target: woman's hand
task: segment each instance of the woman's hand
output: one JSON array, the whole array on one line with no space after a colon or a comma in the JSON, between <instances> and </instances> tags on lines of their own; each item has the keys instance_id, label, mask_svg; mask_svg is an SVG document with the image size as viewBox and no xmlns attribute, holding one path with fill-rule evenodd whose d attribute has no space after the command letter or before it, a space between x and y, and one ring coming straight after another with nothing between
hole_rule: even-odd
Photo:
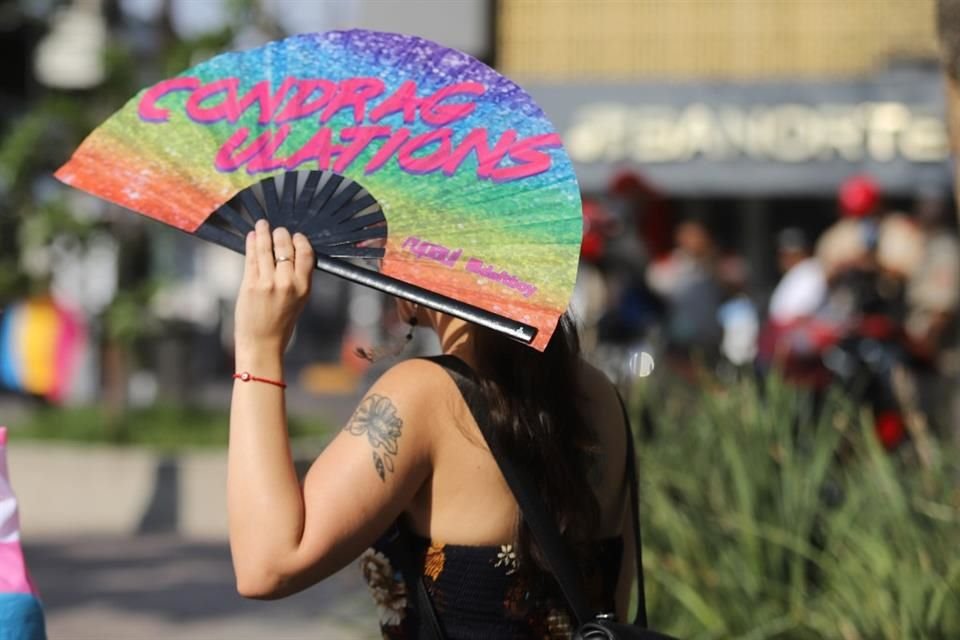
<instances>
[{"instance_id":1,"label":"woman's hand","mask_svg":"<svg viewBox=\"0 0 960 640\"><path fill-rule=\"evenodd\" d=\"M252 352L281 354L290 339L297 319L305 305L311 288L315 257L313 250L305 236L299 233L292 236L285 227L276 229L271 233L268 222L260 220L246 238L246 255L244 272L235 312L235 344L238 355Z\"/></svg>"}]
</instances>

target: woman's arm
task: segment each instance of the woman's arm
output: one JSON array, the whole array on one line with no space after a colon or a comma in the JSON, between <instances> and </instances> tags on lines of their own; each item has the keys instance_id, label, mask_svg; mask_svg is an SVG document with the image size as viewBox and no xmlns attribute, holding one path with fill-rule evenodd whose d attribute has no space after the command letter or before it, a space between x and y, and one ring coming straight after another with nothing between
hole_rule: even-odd
<instances>
[{"instance_id":1,"label":"woman's arm","mask_svg":"<svg viewBox=\"0 0 960 640\"><path fill-rule=\"evenodd\" d=\"M247 597L275 598L299 591L338 570L369 546L405 508L430 471L430 439L424 434L428 422L427 397L419 383L431 370L425 362L413 361L399 364L384 375L366 395L348 424L313 464L301 488L297 478L288 442L283 389L259 382L235 382L231 408L228 480L229 535L238 591ZM306 239L299 235L291 240L286 230L276 230L272 237L264 223L248 239L244 280L237 305L237 370L273 380L282 380L282 351L309 290L314 258ZM295 259L274 264L274 253Z\"/></svg>"},{"instance_id":2,"label":"woman's arm","mask_svg":"<svg viewBox=\"0 0 960 640\"><path fill-rule=\"evenodd\" d=\"M263 383L236 380L234 384L231 408L228 460L228 507L230 542L237 574L238 589L241 593L252 592L259 579L247 567L262 567L269 560L298 546L303 525L304 506L288 443L284 391L279 387ZM282 352L310 289L313 257L312 249L302 236L291 239L287 231L279 229L271 236L267 222L261 221L247 238L244 276L236 307L235 370L271 380L283 379ZM275 253L292 259L275 263Z\"/></svg>"}]
</instances>

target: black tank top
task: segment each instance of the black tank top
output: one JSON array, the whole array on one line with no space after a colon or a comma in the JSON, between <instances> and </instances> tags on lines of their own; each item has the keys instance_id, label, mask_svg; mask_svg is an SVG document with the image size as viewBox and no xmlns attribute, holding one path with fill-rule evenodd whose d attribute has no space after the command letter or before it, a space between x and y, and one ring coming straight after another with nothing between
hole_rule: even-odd
<instances>
[{"instance_id":1,"label":"black tank top","mask_svg":"<svg viewBox=\"0 0 960 640\"><path fill-rule=\"evenodd\" d=\"M415 574L424 581L443 629L450 640L555 639L572 637L574 616L553 580L545 580L536 585L525 584L517 570L516 558L512 545L488 546L469 546L445 544L410 534L401 536L398 529L406 526L401 521L360 557L360 566L377 608L382 636L386 639L416 639L421 614L416 608L415 585L408 583L400 570L403 545L411 546ZM623 549L622 537L597 540L594 546L594 564L586 568L588 594L597 610L612 611L615 607L615 593Z\"/></svg>"},{"instance_id":2,"label":"black tank top","mask_svg":"<svg viewBox=\"0 0 960 640\"><path fill-rule=\"evenodd\" d=\"M383 639L417 638L422 613L417 610L416 586L411 579L421 579L426 587L441 625L449 640L550 639L570 638L574 627L574 617L554 580L548 575L529 585L519 570L513 544L494 546L471 546L447 544L416 535L401 517L360 559L360 568L376 605ZM596 611L613 611L623 551L623 539L619 536L595 541L592 546L592 563L582 568L588 597ZM456 371L466 366L458 360L453 364L448 357L430 359L444 367L457 384L475 417L477 412L468 386L474 382Z\"/></svg>"}]
</instances>

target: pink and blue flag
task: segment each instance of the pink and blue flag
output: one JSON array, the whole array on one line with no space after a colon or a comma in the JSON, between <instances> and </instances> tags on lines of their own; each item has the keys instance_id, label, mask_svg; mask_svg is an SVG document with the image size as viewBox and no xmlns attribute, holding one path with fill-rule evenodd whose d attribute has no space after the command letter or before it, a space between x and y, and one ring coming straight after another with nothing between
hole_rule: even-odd
<instances>
[{"instance_id":1,"label":"pink and blue flag","mask_svg":"<svg viewBox=\"0 0 960 640\"><path fill-rule=\"evenodd\" d=\"M21 544L17 501L11 486L6 454L7 427L0 427L0 640L46 640L43 614L37 591L27 569Z\"/></svg>"}]
</instances>

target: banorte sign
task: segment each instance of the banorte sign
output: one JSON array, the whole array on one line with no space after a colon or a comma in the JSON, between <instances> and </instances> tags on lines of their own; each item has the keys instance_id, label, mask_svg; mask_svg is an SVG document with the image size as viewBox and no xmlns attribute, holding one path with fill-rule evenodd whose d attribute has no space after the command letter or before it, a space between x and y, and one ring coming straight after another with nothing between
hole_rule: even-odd
<instances>
[{"instance_id":1,"label":"banorte sign","mask_svg":"<svg viewBox=\"0 0 960 640\"><path fill-rule=\"evenodd\" d=\"M914 163L942 163L950 157L945 121L925 108L892 101L815 105L796 103L739 105L693 102L684 106L632 106L614 102L592 103L580 107L574 112L572 123L563 135L568 152L575 162L587 164L630 161L649 164L682 163L694 160L720 162L736 160L788 163L810 163L841 160L855 163L870 161L885 163L899 160Z\"/></svg>"}]
</instances>

